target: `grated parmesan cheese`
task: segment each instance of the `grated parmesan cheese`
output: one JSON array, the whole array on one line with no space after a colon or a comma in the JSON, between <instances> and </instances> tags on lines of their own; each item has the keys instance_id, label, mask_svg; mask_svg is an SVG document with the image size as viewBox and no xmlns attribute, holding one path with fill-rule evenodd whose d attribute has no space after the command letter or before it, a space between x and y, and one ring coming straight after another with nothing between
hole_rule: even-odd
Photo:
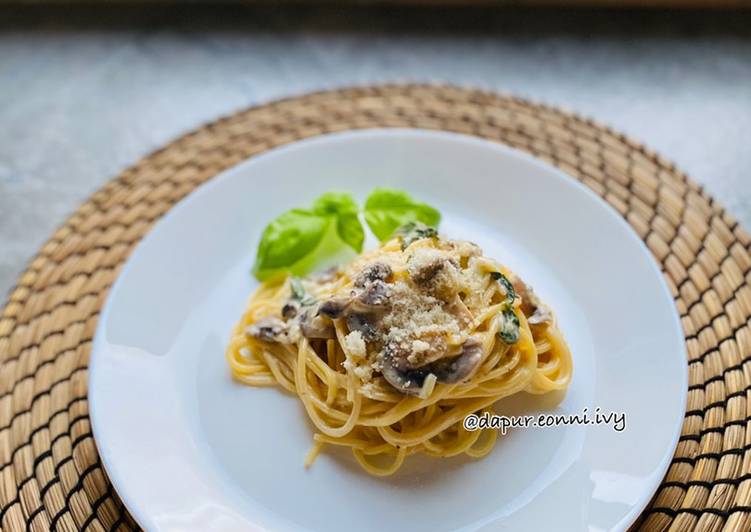
<instances>
[{"instance_id":1,"label":"grated parmesan cheese","mask_svg":"<svg viewBox=\"0 0 751 532\"><path fill-rule=\"evenodd\" d=\"M365 358L367 354L366 345L361 333L358 331L352 331L344 337L344 347L348 353L357 358Z\"/></svg>"},{"instance_id":2,"label":"grated parmesan cheese","mask_svg":"<svg viewBox=\"0 0 751 532\"><path fill-rule=\"evenodd\" d=\"M415 354L419 354L423 353L427 351L431 348L431 345L427 342L418 339L418 340L413 341L412 346L412 350Z\"/></svg>"}]
</instances>

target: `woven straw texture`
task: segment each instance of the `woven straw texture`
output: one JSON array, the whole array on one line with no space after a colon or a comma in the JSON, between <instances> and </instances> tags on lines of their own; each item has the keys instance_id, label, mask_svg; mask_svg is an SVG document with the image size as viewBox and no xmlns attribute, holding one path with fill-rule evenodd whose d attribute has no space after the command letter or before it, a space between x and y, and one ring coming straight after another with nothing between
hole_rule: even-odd
<instances>
[{"instance_id":1,"label":"woven straw texture","mask_svg":"<svg viewBox=\"0 0 751 532\"><path fill-rule=\"evenodd\" d=\"M635 526L647 530L751 531L751 330L751 260L749 235L707 194L671 164L644 147L589 120L515 98L460 88L410 85L349 89L318 93L251 108L198 129L138 162L95 194L55 232L23 274L0 316L0 527L4 530L127 530L138 529L109 482L95 447L88 416L87 371L93 334L104 298L130 252L157 219L197 186L244 159L303 138L342 130L390 126L447 130L478 136L518 148L558 167L591 188L617 210L644 240L661 267L673 294L686 336L690 383L687 410L678 447L663 484Z\"/></svg>"}]
</instances>

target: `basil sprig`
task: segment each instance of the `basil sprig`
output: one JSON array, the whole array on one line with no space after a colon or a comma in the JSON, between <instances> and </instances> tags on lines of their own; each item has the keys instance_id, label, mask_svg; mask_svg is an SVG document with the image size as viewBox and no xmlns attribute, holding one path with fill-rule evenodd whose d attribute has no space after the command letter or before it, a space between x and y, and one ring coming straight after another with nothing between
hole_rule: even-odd
<instances>
[{"instance_id":1,"label":"basil sprig","mask_svg":"<svg viewBox=\"0 0 751 532\"><path fill-rule=\"evenodd\" d=\"M334 254L347 246L357 252L361 252L365 234L358 218L358 207L351 195L344 193L326 193L319 197L310 209L292 209L283 213L266 226L262 235L258 248L253 273L260 280L264 280L280 272L305 273L319 260Z\"/></svg>"},{"instance_id":2,"label":"basil sprig","mask_svg":"<svg viewBox=\"0 0 751 532\"><path fill-rule=\"evenodd\" d=\"M266 226L259 243L253 273L261 281L280 273L291 273L303 275L313 270L323 260L340 252L348 247L358 253L362 251L365 236L363 226L360 220L360 208L349 193L329 192L320 196L309 209L292 209L283 213ZM429 205L415 201L406 192L388 188L379 188L372 191L367 199L362 213L369 227L381 241L393 235L396 229L408 222L420 222L428 226L436 227L440 221L440 213Z\"/></svg>"}]
</instances>

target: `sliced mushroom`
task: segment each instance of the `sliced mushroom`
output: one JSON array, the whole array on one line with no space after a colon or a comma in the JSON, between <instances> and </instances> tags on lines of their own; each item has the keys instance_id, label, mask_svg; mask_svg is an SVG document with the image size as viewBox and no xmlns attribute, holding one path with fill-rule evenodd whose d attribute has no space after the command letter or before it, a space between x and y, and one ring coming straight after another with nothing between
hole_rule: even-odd
<instances>
[{"instance_id":1,"label":"sliced mushroom","mask_svg":"<svg viewBox=\"0 0 751 532\"><path fill-rule=\"evenodd\" d=\"M391 290L388 284L381 280L376 280L368 285L359 293L353 292L352 306L352 310L356 312L371 311L380 310L388 306L390 302Z\"/></svg>"},{"instance_id":2,"label":"sliced mushroom","mask_svg":"<svg viewBox=\"0 0 751 532\"><path fill-rule=\"evenodd\" d=\"M300 328L302 335L309 339L328 339L335 338L335 330L331 322L325 318L315 313L311 310L307 310L300 315Z\"/></svg>"},{"instance_id":3,"label":"sliced mushroom","mask_svg":"<svg viewBox=\"0 0 751 532\"><path fill-rule=\"evenodd\" d=\"M331 298L321 303L317 311L331 319L338 319L353 313L366 313L379 311L388 306L391 292L389 286L381 280L377 280L367 285L363 290L353 290L349 299L339 297L335 298Z\"/></svg>"},{"instance_id":4,"label":"sliced mushroom","mask_svg":"<svg viewBox=\"0 0 751 532\"><path fill-rule=\"evenodd\" d=\"M413 282L422 289L445 301L450 301L458 290L458 280L459 264L451 257L444 252L428 248L420 248L413 253L408 261L407 270Z\"/></svg>"},{"instance_id":5,"label":"sliced mushroom","mask_svg":"<svg viewBox=\"0 0 751 532\"><path fill-rule=\"evenodd\" d=\"M374 290L371 292L367 292L351 299L337 298L332 298L323 302L318 309L319 314L323 315L331 319L345 318L352 314L366 314L378 312L384 308L388 301L388 292L383 290Z\"/></svg>"},{"instance_id":6,"label":"sliced mushroom","mask_svg":"<svg viewBox=\"0 0 751 532\"><path fill-rule=\"evenodd\" d=\"M393 274L392 268L387 264L380 262L375 262L365 266L355 280L354 285L359 288L364 288L372 283L376 281L388 281L392 278Z\"/></svg>"},{"instance_id":7,"label":"sliced mushroom","mask_svg":"<svg viewBox=\"0 0 751 532\"><path fill-rule=\"evenodd\" d=\"M534 311L536 306L534 303L530 288L517 276L513 280L512 284L516 294L520 296L522 300L520 307L525 315L531 315Z\"/></svg>"},{"instance_id":8,"label":"sliced mushroom","mask_svg":"<svg viewBox=\"0 0 751 532\"><path fill-rule=\"evenodd\" d=\"M520 307L525 316L528 316L528 322L533 325L545 323L552 323L553 317L551 310L545 305L541 301L535 293L532 287L523 282L519 277L516 277L513 282L514 291L523 299Z\"/></svg>"},{"instance_id":9,"label":"sliced mushroom","mask_svg":"<svg viewBox=\"0 0 751 532\"><path fill-rule=\"evenodd\" d=\"M318 319L325 317L331 320L344 318L350 331L358 331L366 342L371 342L377 339L378 333L376 325L382 313L389 304L390 290L388 286L383 280L377 279L359 291L353 290L349 299L340 297L332 298L322 302L318 307Z\"/></svg>"},{"instance_id":10,"label":"sliced mushroom","mask_svg":"<svg viewBox=\"0 0 751 532\"><path fill-rule=\"evenodd\" d=\"M365 342L371 342L377 339L377 330L374 316L368 314L356 313L351 313L346 316L346 320L347 326L350 331L359 331Z\"/></svg>"},{"instance_id":11,"label":"sliced mushroom","mask_svg":"<svg viewBox=\"0 0 751 532\"><path fill-rule=\"evenodd\" d=\"M448 345L445 336L441 335L434 335L432 336L426 336L409 341L406 345L402 342L387 342L384 351L392 357L395 366L403 371L420 369L430 364L447 356L448 352Z\"/></svg>"},{"instance_id":12,"label":"sliced mushroom","mask_svg":"<svg viewBox=\"0 0 751 532\"><path fill-rule=\"evenodd\" d=\"M246 328L246 334L263 341L273 343L278 342L282 343L288 341L288 327L286 323L279 319L274 317L267 317L259 320Z\"/></svg>"},{"instance_id":13,"label":"sliced mushroom","mask_svg":"<svg viewBox=\"0 0 751 532\"><path fill-rule=\"evenodd\" d=\"M400 358L386 350L380 358L383 378L399 391L408 395L418 395L421 391L425 378L432 373L436 376L437 381L446 384L455 384L467 380L479 367L483 353L481 343L469 338L462 347L462 352L455 358L448 360L440 360L430 365L415 369L405 369L400 362Z\"/></svg>"},{"instance_id":14,"label":"sliced mushroom","mask_svg":"<svg viewBox=\"0 0 751 532\"><path fill-rule=\"evenodd\" d=\"M308 307L316 304L316 298L307 292L301 280L296 277L291 277L289 281L290 287L290 297L283 306L281 312L282 316L288 321L298 315L302 307Z\"/></svg>"},{"instance_id":15,"label":"sliced mushroom","mask_svg":"<svg viewBox=\"0 0 751 532\"><path fill-rule=\"evenodd\" d=\"M528 323L532 325L536 325L546 323L553 323L553 315L551 310L545 305L541 304L536 308L534 313L528 318Z\"/></svg>"},{"instance_id":16,"label":"sliced mushroom","mask_svg":"<svg viewBox=\"0 0 751 532\"><path fill-rule=\"evenodd\" d=\"M397 368L394 364L394 359L388 355L381 355L380 360L381 372L385 380L400 392L407 395L419 395L425 379L429 373L425 369L404 371Z\"/></svg>"},{"instance_id":17,"label":"sliced mushroom","mask_svg":"<svg viewBox=\"0 0 751 532\"><path fill-rule=\"evenodd\" d=\"M431 372L435 374L438 382L449 384L453 384L464 381L472 375L477 369L482 359L483 352L481 344L471 338L463 344L461 353L455 358L449 361L439 361L432 366Z\"/></svg>"},{"instance_id":18,"label":"sliced mushroom","mask_svg":"<svg viewBox=\"0 0 751 532\"><path fill-rule=\"evenodd\" d=\"M323 315L331 319L338 319L343 316L351 304L351 300L343 298L332 298L322 302L318 308L318 313Z\"/></svg>"},{"instance_id":19,"label":"sliced mushroom","mask_svg":"<svg viewBox=\"0 0 751 532\"><path fill-rule=\"evenodd\" d=\"M449 258L446 256L434 250L427 249L419 254L416 253L410 257L409 265L407 267L410 276L414 282L420 285L425 285L431 282L436 276L440 272L449 265Z\"/></svg>"},{"instance_id":20,"label":"sliced mushroom","mask_svg":"<svg viewBox=\"0 0 751 532\"><path fill-rule=\"evenodd\" d=\"M288 300L283 306L281 311L282 317L286 320L292 319L297 315L299 311L301 306L299 302L294 300Z\"/></svg>"},{"instance_id":21,"label":"sliced mushroom","mask_svg":"<svg viewBox=\"0 0 751 532\"><path fill-rule=\"evenodd\" d=\"M404 342L391 339L384 344L383 351L384 358L388 359L391 365L400 371L406 371L410 369L407 359L411 353L411 351Z\"/></svg>"}]
</instances>

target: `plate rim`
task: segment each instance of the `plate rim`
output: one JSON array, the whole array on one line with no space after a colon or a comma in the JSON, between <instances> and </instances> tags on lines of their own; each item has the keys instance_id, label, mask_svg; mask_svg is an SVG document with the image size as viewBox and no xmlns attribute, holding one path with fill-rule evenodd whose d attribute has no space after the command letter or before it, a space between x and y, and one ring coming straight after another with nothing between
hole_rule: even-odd
<instances>
[{"instance_id":1,"label":"plate rim","mask_svg":"<svg viewBox=\"0 0 751 532\"><path fill-rule=\"evenodd\" d=\"M662 294L670 304L674 332L680 339L678 349L682 362L679 366L681 372L682 392L680 398L681 410L674 423L672 442L663 454L661 461L654 471L659 473L637 500L613 529L625 530L634 523L646 508L662 482L675 454L680 437L687 404L689 378L686 339L675 300L656 258L631 224L608 202L580 180L538 157L497 140L493 140L466 133L421 128L399 127L375 127L324 133L291 142L245 158L216 174L194 188L165 212L138 241L124 262L102 305L93 338L88 367L87 386L87 398L90 424L97 452L111 484L118 496L137 523L148 530L157 529L156 524L139 506L119 475L119 469L101 448L100 416L95 397L101 388L96 383L98 353L105 352L104 328L117 295L134 262L160 225L178 212L188 209L197 197L218 186L233 174L261 159L278 157L303 145L333 142L342 137L377 137L399 135L448 139L463 143L479 145L503 152L506 156L519 159L553 175L566 186L574 188L604 209L615 222L620 225L635 243L658 279Z\"/></svg>"}]
</instances>

